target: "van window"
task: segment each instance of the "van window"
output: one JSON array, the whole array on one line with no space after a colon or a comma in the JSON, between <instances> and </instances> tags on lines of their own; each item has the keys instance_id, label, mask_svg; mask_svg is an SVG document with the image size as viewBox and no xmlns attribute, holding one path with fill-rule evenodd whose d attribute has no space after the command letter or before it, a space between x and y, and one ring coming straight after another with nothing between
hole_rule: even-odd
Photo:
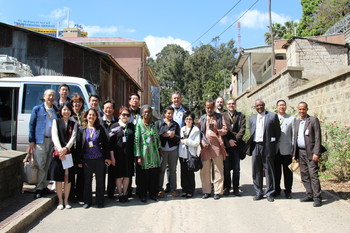
<instances>
[{"instance_id":1,"label":"van window","mask_svg":"<svg viewBox=\"0 0 350 233\"><path fill-rule=\"evenodd\" d=\"M25 84L24 87L23 99L21 113L24 114L30 114L34 106L41 104L43 101L43 95L45 90L48 89L52 89L56 91L56 101L59 97L58 91L58 87L62 84ZM70 92L69 97L73 96L72 95L72 94L77 93L84 98L84 95L83 95L80 87L76 85L72 85L68 84L70 88Z\"/></svg>"}]
</instances>

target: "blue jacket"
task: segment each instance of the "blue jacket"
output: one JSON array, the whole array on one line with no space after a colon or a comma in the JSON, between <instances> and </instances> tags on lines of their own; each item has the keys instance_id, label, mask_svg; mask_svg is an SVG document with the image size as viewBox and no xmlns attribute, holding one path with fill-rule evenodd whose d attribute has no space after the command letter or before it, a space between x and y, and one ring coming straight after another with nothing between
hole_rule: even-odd
<instances>
[{"instance_id":1,"label":"blue jacket","mask_svg":"<svg viewBox=\"0 0 350 233\"><path fill-rule=\"evenodd\" d=\"M43 143L44 141L44 136L46 123L46 119L47 113L45 109L44 103L34 107L32 111L30 120L29 125L29 142L33 142L37 144L39 143ZM57 116L57 114L58 110L56 106L54 105L53 104L53 108Z\"/></svg>"}]
</instances>

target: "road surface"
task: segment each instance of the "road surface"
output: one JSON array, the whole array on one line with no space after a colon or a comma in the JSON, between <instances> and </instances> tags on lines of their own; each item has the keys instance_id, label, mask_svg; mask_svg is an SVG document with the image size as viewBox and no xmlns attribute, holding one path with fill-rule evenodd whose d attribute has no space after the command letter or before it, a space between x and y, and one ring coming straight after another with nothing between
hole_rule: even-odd
<instances>
[{"instance_id":1,"label":"road surface","mask_svg":"<svg viewBox=\"0 0 350 233\"><path fill-rule=\"evenodd\" d=\"M318 208L312 207L312 202L302 203L298 200L306 195L298 175L294 175L293 191L291 200L285 199L283 195L271 203L265 199L258 201L253 201L254 194L251 175L251 158L247 157L241 164L241 183L242 197L236 197L231 194L218 200L211 199L201 199L202 194L200 188L201 184L198 171L196 175L196 195L190 199L168 196L156 203L150 199L146 204L140 202L138 198L132 200L128 203L121 203L106 198L106 207L102 209L95 208L83 209L82 205L74 204L72 209L58 210L54 209L46 215L39 219L23 231L32 233L41 232L59 233L66 232L128 232L132 233L139 232L155 232L160 233L167 232L187 232L191 233L198 232L240 232L244 233L259 232L279 233L298 232L350 232L350 204L343 200L339 200L328 193L323 193L323 206ZM178 177L178 188L180 194L180 181Z\"/></svg>"}]
</instances>

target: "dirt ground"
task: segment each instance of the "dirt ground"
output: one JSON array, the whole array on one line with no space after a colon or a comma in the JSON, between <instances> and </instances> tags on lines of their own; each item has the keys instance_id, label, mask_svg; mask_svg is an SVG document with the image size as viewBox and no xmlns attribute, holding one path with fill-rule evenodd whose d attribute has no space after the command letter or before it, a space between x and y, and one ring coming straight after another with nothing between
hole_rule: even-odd
<instances>
[{"instance_id":1,"label":"dirt ground","mask_svg":"<svg viewBox=\"0 0 350 233\"><path fill-rule=\"evenodd\" d=\"M321 186L322 190L326 190L336 195L342 199L347 200L349 203L350 201L350 181L342 182L337 181L334 179L321 179Z\"/></svg>"}]
</instances>

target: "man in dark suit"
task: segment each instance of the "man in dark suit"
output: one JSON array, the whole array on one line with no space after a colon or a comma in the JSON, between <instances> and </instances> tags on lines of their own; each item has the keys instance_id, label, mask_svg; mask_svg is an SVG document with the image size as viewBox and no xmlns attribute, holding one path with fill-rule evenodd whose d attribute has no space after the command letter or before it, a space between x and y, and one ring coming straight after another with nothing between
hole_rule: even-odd
<instances>
[{"instance_id":1,"label":"man in dark suit","mask_svg":"<svg viewBox=\"0 0 350 233\"><path fill-rule=\"evenodd\" d=\"M232 179L233 191L235 196L240 196L239 188L240 172L240 166L242 143L246 128L246 120L245 115L240 112L236 112L236 103L235 99L231 98L227 100L227 107L228 111L222 113L227 127L227 133L224 137L224 141L227 153L227 157L224 161L224 190L223 194L228 196L231 186L231 170L233 170Z\"/></svg>"},{"instance_id":2,"label":"man in dark suit","mask_svg":"<svg viewBox=\"0 0 350 233\"><path fill-rule=\"evenodd\" d=\"M317 117L309 116L307 113L308 109L308 105L304 102L300 102L298 105L298 110L300 118L295 121L294 141L294 153L293 159L299 159L300 167L301 178L304 186L306 190L307 196L299 201L304 202L314 201L313 206L318 207L322 205L321 196L321 189L320 182L318 176L318 161L320 156L322 152L321 139L321 130L319 121Z\"/></svg>"},{"instance_id":3,"label":"man in dark suit","mask_svg":"<svg viewBox=\"0 0 350 233\"><path fill-rule=\"evenodd\" d=\"M249 118L250 138L248 141L248 155L252 155L253 173L253 180L254 188L256 193L253 200L261 200L263 197L263 170L266 177L266 188L265 193L269 202L273 202L274 200L273 195L275 191L274 168L274 161L277 150L277 143L281 135L281 131L279 121L277 114L271 112L265 111L265 104L263 100L259 99L255 101L255 108L257 113Z\"/></svg>"}]
</instances>

